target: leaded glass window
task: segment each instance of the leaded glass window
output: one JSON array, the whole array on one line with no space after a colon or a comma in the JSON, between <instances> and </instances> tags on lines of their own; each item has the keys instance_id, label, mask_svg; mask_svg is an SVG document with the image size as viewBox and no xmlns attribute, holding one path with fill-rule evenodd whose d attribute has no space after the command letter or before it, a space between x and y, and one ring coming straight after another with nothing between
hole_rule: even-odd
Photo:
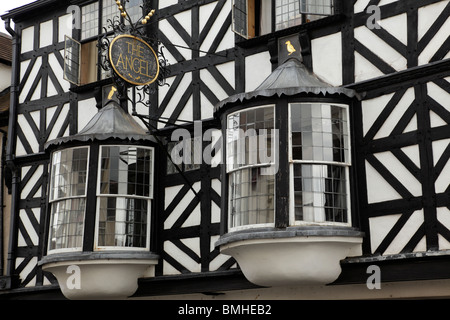
<instances>
[{"instance_id":1,"label":"leaded glass window","mask_svg":"<svg viewBox=\"0 0 450 320\"><path fill-rule=\"evenodd\" d=\"M86 205L87 171L87 167L89 148L83 147L81 148L72 148L54 152L52 156L49 204L51 208L49 240L49 251L53 250L68 249L72 250L77 249L81 249L82 245L85 211Z\"/></svg>"},{"instance_id":2,"label":"leaded glass window","mask_svg":"<svg viewBox=\"0 0 450 320\"><path fill-rule=\"evenodd\" d=\"M231 229L241 228L250 225L274 225L275 191L275 174L266 168L274 162L275 145L274 116L274 106L263 106L234 113L228 116L227 125L227 170L229 178L229 225Z\"/></svg>"},{"instance_id":3,"label":"leaded glass window","mask_svg":"<svg viewBox=\"0 0 450 320\"><path fill-rule=\"evenodd\" d=\"M338 105L322 103L292 103L290 107L291 159L292 204L294 220L304 222L316 222L320 223L327 222L349 224L349 181L348 174L350 163L350 144L348 124L348 107L344 105Z\"/></svg>"},{"instance_id":4,"label":"leaded glass window","mask_svg":"<svg viewBox=\"0 0 450 320\"><path fill-rule=\"evenodd\" d=\"M98 215L97 244L100 247L130 248L148 248L149 242L149 221L153 188L151 181L153 173L153 149L149 148L129 146L102 146L99 173Z\"/></svg>"}]
</instances>

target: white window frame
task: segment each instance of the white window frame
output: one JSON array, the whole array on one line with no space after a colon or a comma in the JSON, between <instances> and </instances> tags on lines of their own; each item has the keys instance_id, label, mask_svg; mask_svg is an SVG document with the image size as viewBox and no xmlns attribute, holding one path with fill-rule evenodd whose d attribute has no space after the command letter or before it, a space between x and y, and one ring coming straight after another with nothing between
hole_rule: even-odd
<instances>
[{"instance_id":1,"label":"white window frame","mask_svg":"<svg viewBox=\"0 0 450 320\"><path fill-rule=\"evenodd\" d=\"M89 177L89 170L90 150L90 146L79 146L81 147L76 147L53 151L51 158L52 159L49 168L50 173L50 177L48 185L48 193L50 216L50 224L52 220L52 212L53 204L62 201L73 199L80 199L84 198L87 203L87 189ZM53 155L58 152L69 150L74 150L76 149L87 149L87 158L86 177L86 181L85 186L84 195L80 196L73 196L65 197L54 199L51 198L51 190L52 186L51 181L53 174L52 167L53 169ZM48 254L51 254L67 252L80 252L83 250L84 230L86 211L87 207L85 209L83 221L83 229L81 237L82 238L82 242L80 247L65 248L55 249L50 249L51 239L51 234L52 224L49 225L48 240Z\"/></svg>"},{"instance_id":2,"label":"white window frame","mask_svg":"<svg viewBox=\"0 0 450 320\"><path fill-rule=\"evenodd\" d=\"M296 226L315 225L340 226L351 226L351 208L350 183L349 170L351 166L351 145L349 113L349 105L336 103L322 102L293 102L288 104L288 122L289 168L289 219L290 225ZM332 105L341 107L345 110L347 119L348 145L348 150L345 158L346 162L321 161L311 160L294 160L292 149L293 145L292 138L292 104L301 104ZM347 223L328 221L305 221L295 220L295 201L294 178L294 164L336 166L345 167L347 212Z\"/></svg>"},{"instance_id":3,"label":"white window frame","mask_svg":"<svg viewBox=\"0 0 450 320\"><path fill-rule=\"evenodd\" d=\"M98 175L96 189L96 217L95 222L94 245L94 251L103 251L107 250L116 251L148 251L150 248L150 238L152 205L154 200L154 178L155 156L155 148L141 145L99 145L98 170ZM103 147L117 147L121 148L125 147L151 150L152 157L150 174L149 176L150 188L148 197L142 196L119 194L101 194L100 190L101 182L101 164L102 158L101 156ZM146 247L133 247L111 246L98 246L99 229L100 203L101 198L124 198L145 200L148 202L147 211Z\"/></svg>"},{"instance_id":4,"label":"white window frame","mask_svg":"<svg viewBox=\"0 0 450 320\"><path fill-rule=\"evenodd\" d=\"M274 206L273 215L274 221L270 223L253 224L249 224L240 226L233 227L231 224L231 202L230 191L231 187L230 182L230 174L247 169L258 168L263 168L271 165L270 163L266 163L253 165L246 165L236 168L229 170L228 165L229 167L228 161L226 164L226 172L228 180L227 190L228 194L228 198L227 203L228 208L227 212L228 218L228 232L232 232L236 231L268 227L275 227L276 203L276 174L274 174L274 194L273 192ZM270 106L273 110L274 118L273 129L271 130L275 130L276 118L276 111L275 104L269 104L242 109L228 114L226 119L227 123L226 127L227 131L225 145L224 157L228 160L228 130L231 128L228 128L228 118L233 115L251 110L265 108Z\"/></svg>"}]
</instances>

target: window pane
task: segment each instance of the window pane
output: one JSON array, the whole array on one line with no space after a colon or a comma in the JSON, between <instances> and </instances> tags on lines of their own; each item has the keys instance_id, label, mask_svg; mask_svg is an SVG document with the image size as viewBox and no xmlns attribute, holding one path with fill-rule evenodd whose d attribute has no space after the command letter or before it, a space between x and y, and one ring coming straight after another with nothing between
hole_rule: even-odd
<instances>
[{"instance_id":1,"label":"window pane","mask_svg":"<svg viewBox=\"0 0 450 320\"><path fill-rule=\"evenodd\" d=\"M99 197L98 239L98 246L131 247L145 248L147 245L148 211L150 200L142 199L135 199L123 197Z\"/></svg>"},{"instance_id":2,"label":"window pane","mask_svg":"<svg viewBox=\"0 0 450 320\"><path fill-rule=\"evenodd\" d=\"M237 171L230 174L230 187L229 191L230 205L230 228L246 225L270 223L274 223L274 204L275 200L274 195L274 175L261 175L261 168L250 168Z\"/></svg>"},{"instance_id":3,"label":"window pane","mask_svg":"<svg viewBox=\"0 0 450 320\"><path fill-rule=\"evenodd\" d=\"M99 28L98 22L99 18L98 16L99 6L97 1L93 3L82 7L82 17L81 36L81 40L98 35L98 26Z\"/></svg>"},{"instance_id":4,"label":"window pane","mask_svg":"<svg viewBox=\"0 0 450 320\"><path fill-rule=\"evenodd\" d=\"M275 0L275 23L276 31L279 30L298 25L302 23L302 19L299 6L299 0Z\"/></svg>"},{"instance_id":5,"label":"window pane","mask_svg":"<svg viewBox=\"0 0 450 320\"><path fill-rule=\"evenodd\" d=\"M317 161L331 161L345 163L350 162L349 151L349 139L347 125L347 110L345 107L325 104L304 104L304 103L291 104L292 154L292 160Z\"/></svg>"},{"instance_id":6,"label":"window pane","mask_svg":"<svg viewBox=\"0 0 450 320\"><path fill-rule=\"evenodd\" d=\"M102 28L101 32L103 33L105 27L107 31L112 31L111 24L108 20L114 21L114 19L119 19L120 17L120 13L114 0L103 0L102 3Z\"/></svg>"},{"instance_id":7,"label":"window pane","mask_svg":"<svg viewBox=\"0 0 450 320\"><path fill-rule=\"evenodd\" d=\"M86 191L87 171L88 148L75 148L59 151L53 153L52 158L50 189L50 201L51 201L63 198L72 197L84 196Z\"/></svg>"},{"instance_id":8,"label":"window pane","mask_svg":"<svg viewBox=\"0 0 450 320\"><path fill-rule=\"evenodd\" d=\"M82 246L85 207L86 203L85 198L80 198L78 199L71 199L55 202L51 204L51 211L49 239L49 250L76 248L81 248Z\"/></svg>"},{"instance_id":9,"label":"window pane","mask_svg":"<svg viewBox=\"0 0 450 320\"><path fill-rule=\"evenodd\" d=\"M336 222L347 223L348 219L347 215L348 211L347 196L347 167L328 165L294 164L294 196L295 218L296 220L312 222Z\"/></svg>"},{"instance_id":10,"label":"window pane","mask_svg":"<svg viewBox=\"0 0 450 320\"><path fill-rule=\"evenodd\" d=\"M268 107L263 107L242 111L228 116L227 141L227 166L228 170L236 169L244 166L253 165L274 163L275 151L273 147L277 141L275 141L274 118L274 108L270 106Z\"/></svg>"},{"instance_id":11,"label":"window pane","mask_svg":"<svg viewBox=\"0 0 450 320\"><path fill-rule=\"evenodd\" d=\"M319 15L329 15L333 14L333 4L334 0L300 0L301 4L301 9L302 13L306 14Z\"/></svg>"},{"instance_id":12,"label":"window pane","mask_svg":"<svg viewBox=\"0 0 450 320\"><path fill-rule=\"evenodd\" d=\"M81 44L70 37L66 36L65 39L64 65L64 79L74 84L79 84L80 78L80 56Z\"/></svg>"},{"instance_id":13,"label":"window pane","mask_svg":"<svg viewBox=\"0 0 450 320\"><path fill-rule=\"evenodd\" d=\"M143 17L143 9L140 7L143 6L143 0L130 0L127 2L125 2L126 10L132 22L135 23ZM147 14L148 12L144 13Z\"/></svg>"},{"instance_id":14,"label":"window pane","mask_svg":"<svg viewBox=\"0 0 450 320\"><path fill-rule=\"evenodd\" d=\"M236 0L234 1L233 12L233 31L245 37L247 37L247 0Z\"/></svg>"},{"instance_id":15,"label":"window pane","mask_svg":"<svg viewBox=\"0 0 450 320\"><path fill-rule=\"evenodd\" d=\"M113 146L101 146L100 190L100 194L132 195L146 197L151 197L151 187L150 179L152 172L152 150L144 148Z\"/></svg>"}]
</instances>

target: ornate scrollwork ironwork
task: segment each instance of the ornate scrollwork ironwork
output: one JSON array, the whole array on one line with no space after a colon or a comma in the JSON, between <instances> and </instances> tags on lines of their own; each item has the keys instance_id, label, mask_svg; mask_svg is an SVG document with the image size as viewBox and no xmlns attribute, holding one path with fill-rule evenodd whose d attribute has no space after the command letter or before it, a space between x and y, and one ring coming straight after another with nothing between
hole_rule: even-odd
<instances>
[{"instance_id":1,"label":"ornate scrollwork ironwork","mask_svg":"<svg viewBox=\"0 0 450 320\"><path fill-rule=\"evenodd\" d=\"M104 29L103 35L99 42L100 52L100 63L103 70L110 73L112 79L114 84L117 88L116 96L120 99L126 99L132 102L132 113L145 122L150 117L137 114L137 105L141 104L150 108L150 96L156 92L158 86L168 86L166 79L169 75L168 63L164 55L164 47L155 34L149 36L148 29L146 25L155 12L154 10L143 16L137 21L133 22L126 11L126 5L130 0L117 0L116 3L120 12L120 16L116 16L112 19L107 19L107 25ZM154 49L158 59L159 65L159 73L157 78L152 84L141 86L135 86L135 95L134 99L130 99L128 95L129 84L116 74L114 71L108 55L109 47L113 38L125 34L137 37L145 41ZM140 6L143 13L144 11L143 6ZM149 123L145 123L147 127Z\"/></svg>"}]
</instances>

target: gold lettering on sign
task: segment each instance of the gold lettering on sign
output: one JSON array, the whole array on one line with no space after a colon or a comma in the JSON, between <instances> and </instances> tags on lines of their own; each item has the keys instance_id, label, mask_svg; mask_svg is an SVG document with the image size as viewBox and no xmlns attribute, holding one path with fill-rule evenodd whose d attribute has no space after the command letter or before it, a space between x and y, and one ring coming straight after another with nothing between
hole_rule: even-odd
<instances>
[{"instance_id":1,"label":"gold lettering on sign","mask_svg":"<svg viewBox=\"0 0 450 320\"><path fill-rule=\"evenodd\" d=\"M148 77L151 77L149 73L149 63L145 60L144 53L144 47L138 43L134 42L127 42L127 54L124 58L122 52L119 56L116 63L116 66L121 66L124 71L132 71L133 73Z\"/></svg>"}]
</instances>

